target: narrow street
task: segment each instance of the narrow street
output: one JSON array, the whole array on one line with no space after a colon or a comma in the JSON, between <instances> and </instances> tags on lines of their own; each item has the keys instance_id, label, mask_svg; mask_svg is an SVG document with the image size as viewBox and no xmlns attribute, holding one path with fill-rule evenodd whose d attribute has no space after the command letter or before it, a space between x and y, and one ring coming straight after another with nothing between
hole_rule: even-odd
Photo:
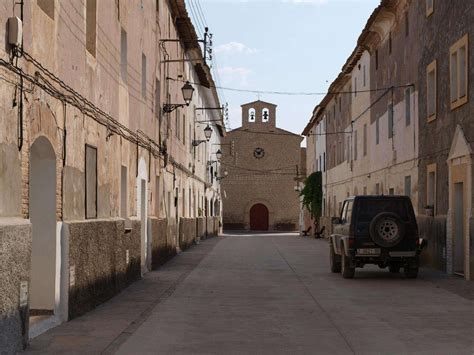
<instances>
[{"instance_id":1,"label":"narrow street","mask_svg":"<svg viewBox=\"0 0 474 355\"><path fill-rule=\"evenodd\" d=\"M474 287L468 282L425 269L421 269L419 278L412 281L372 266L357 272L354 280L345 280L339 275L329 273L326 241L299 237L294 234L235 234L206 240L184 252L156 271L150 273L117 296L86 315L59 326L33 340L26 351L41 353L193 353L206 354L229 353L323 353L344 354L389 353L472 354L474 350Z\"/></svg>"}]
</instances>

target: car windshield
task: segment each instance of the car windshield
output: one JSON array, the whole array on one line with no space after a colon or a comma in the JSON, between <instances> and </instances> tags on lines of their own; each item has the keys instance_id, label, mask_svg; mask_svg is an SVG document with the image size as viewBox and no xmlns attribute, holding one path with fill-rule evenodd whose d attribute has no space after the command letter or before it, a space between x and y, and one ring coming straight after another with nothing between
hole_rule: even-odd
<instances>
[{"instance_id":1,"label":"car windshield","mask_svg":"<svg viewBox=\"0 0 474 355\"><path fill-rule=\"evenodd\" d=\"M397 214L402 220L406 221L409 219L405 200L387 199L388 200L375 199L365 199L359 201L360 204L358 208L358 221L363 222L367 222L371 221L374 217L380 213L385 212L391 212Z\"/></svg>"}]
</instances>

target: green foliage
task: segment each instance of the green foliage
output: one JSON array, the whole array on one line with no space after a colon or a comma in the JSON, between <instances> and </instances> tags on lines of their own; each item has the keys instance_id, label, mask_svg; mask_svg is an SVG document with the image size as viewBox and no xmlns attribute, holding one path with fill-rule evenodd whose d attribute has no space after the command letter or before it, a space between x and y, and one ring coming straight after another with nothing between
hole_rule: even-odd
<instances>
[{"instance_id":1,"label":"green foliage","mask_svg":"<svg viewBox=\"0 0 474 355\"><path fill-rule=\"evenodd\" d=\"M322 172L314 172L306 178L304 187L300 194L303 198L303 206L307 208L313 218L320 218L322 213Z\"/></svg>"}]
</instances>

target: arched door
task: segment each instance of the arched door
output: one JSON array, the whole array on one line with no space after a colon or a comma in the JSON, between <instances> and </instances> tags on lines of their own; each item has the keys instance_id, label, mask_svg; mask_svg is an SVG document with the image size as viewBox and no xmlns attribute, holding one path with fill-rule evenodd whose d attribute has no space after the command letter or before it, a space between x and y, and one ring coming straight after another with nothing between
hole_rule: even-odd
<instances>
[{"instance_id":1,"label":"arched door","mask_svg":"<svg viewBox=\"0 0 474 355\"><path fill-rule=\"evenodd\" d=\"M267 231L269 227L269 214L268 209L265 205L261 204L256 204L251 207L250 212L250 229L260 231Z\"/></svg>"}]
</instances>

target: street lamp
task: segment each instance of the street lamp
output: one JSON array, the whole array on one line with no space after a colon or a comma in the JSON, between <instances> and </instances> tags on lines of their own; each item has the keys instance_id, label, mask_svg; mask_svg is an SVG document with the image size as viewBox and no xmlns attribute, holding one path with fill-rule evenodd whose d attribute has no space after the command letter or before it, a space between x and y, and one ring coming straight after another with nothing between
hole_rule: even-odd
<instances>
[{"instance_id":1,"label":"street lamp","mask_svg":"<svg viewBox=\"0 0 474 355\"><path fill-rule=\"evenodd\" d=\"M227 177L228 176L228 172L229 171L225 170L223 176L217 177L219 176L216 176L216 180L218 181L223 179Z\"/></svg>"},{"instance_id":2,"label":"street lamp","mask_svg":"<svg viewBox=\"0 0 474 355\"><path fill-rule=\"evenodd\" d=\"M217 160L220 161L222 157L222 153L220 149L218 149L216 153L215 152Z\"/></svg>"},{"instance_id":3,"label":"street lamp","mask_svg":"<svg viewBox=\"0 0 474 355\"><path fill-rule=\"evenodd\" d=\"M168 113L170 113L180 107L188 106L191 102L193 95L195 89L192 86L189 82L190 81L186 81L186 82L181 89L183 97L185 104L165 104L163 107L163 112Z\"/></svg>"},{"instance_id":4,"label":"street lamp","mask_svg":"<svg viewBox=\"0 0 474 355\"><path fill-rule=\"evenodd\" d=\"M207 126L204 130L204 134L206 139L204 140L194 140L192 141L192 145L195 147L204 142L208 142L210 139L212 135L213 130L212 129L208 124Z\"/></svg>"}]
</instances>

